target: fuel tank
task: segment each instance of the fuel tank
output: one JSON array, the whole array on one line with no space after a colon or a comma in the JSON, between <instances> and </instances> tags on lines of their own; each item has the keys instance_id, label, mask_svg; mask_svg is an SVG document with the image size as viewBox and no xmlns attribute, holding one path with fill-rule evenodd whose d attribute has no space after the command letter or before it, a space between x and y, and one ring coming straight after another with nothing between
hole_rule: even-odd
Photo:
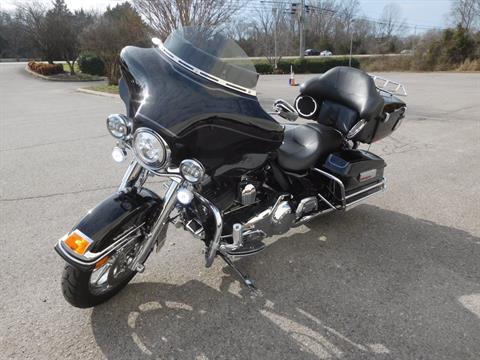
<instances>
[{"instance_id":1,"label":"fuel tank","mask_svg":"<svg viewBox=\"0 0 480 360\"><path fill-rule=\"evenodd\" d=\"M196 158L205 166L209 174L215 176L237 176L259 167L265 163L269 153L274 151L281 145L283 138L283 127L263 110L256 96L247 94L228 88L197 74L172 60L157 48L139 48L130 46L123 49L120 56L122 76L121 85L121 96L126 105L130 117L134 119L134 129L141 127L148 127L158 132L170 146L172 153L172 163L177 164L185 158Z\"/></svg>"}]
</instances>

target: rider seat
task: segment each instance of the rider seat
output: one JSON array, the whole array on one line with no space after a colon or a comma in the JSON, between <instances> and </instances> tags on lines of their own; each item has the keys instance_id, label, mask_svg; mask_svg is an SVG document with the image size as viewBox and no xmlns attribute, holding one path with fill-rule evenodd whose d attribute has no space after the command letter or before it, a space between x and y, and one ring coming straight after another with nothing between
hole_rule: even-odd
<instances>
[{"instance_id":1,"label":"rider seat","mask_svg":"<svg viewBox=\"0 0 480 360\"><path fill-rule=\"evenodd\" d=\"M341 148L343 137L339 131L331 127L316 123L308 123L310 124L289 125L285 125L284 141L277 151L278 161L281 167L289 171L302 171L310 168L320 161L324 161L329 154Z\"/></svg>"}]
</instances>

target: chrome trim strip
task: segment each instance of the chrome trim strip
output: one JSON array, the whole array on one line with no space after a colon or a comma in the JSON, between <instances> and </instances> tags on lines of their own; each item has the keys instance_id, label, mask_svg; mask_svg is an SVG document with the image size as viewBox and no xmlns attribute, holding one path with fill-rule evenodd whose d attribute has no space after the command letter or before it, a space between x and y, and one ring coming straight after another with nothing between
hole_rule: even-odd
<instances>
[{"instance_id":1,"label":"chrome trim strip","mask_svg":"<svg viewBox=\"0 0 480 360\"><path fill-rule=\"evenodd\" d=\"M214 215L216 224L216 228L214 236L210 243L210 244L205 255L205 265L207 268L211 266L214 260L220 245L221 235L223 227L223 221L221 213L217 207L207 199L201 195L197 192L194 192L195 197L203 203L207 207L211 209Z\"/></svg>"},{"instance_id":2,"label":"chrome trim strip","mask_svg":"<svg viewBox=\"0 0 480 360\"><path fill-rule=\"evenodd\" d=\"M128 243L128 238L131 234L139 229L145 225L145 223L143 223L138 226L134 228L124 235L118 240L105 249L98 253L93 253L88 251L82 256L86 259L84 260L74 255L66 248L65 249L64 240L67 235L58 240L58 248L67 258L80 265L87 266L94 265L100 260L114 251Z\"/></svg>"},{"instance_id":3,"label":"chrome trim strip","mask_svg":"<svg viewBox=\"0 0 480 360\"><path fill-rule=\"evenodd\" d=\"M380 190L375 192L357 200L352 202L348 204L346 210L349 210L354 207L360 203L377 194L383 190L383 189Z\"/></svg>"},{"instance_id":4,"label":"chrome trim strip","mask_svg":"<svg viewBox=\"0 0 480 360\"><path fill-rule=\"evenodd\" d=\"M355 193L347 195L346 197L347 201L348 199L359 195L360 194L376 188L379 187L383 187L385 184L385 178L382 178L381 181L375 184L361 190Z\"/></svg>"},{"instance_id":5,"label":"chrome trim strip","mask_svg":"<svg viewBox=\"0 0 480 360\"><path fill-rule=\"evenodd\" d=\"M184 68L206 79L224 86L229 88L252 96L256 96L256 90L250 89L224 80L206 72L201 70L190 64L184 61L178 57L166 48L163 44L159 44L158 49L167 56L173 61Z\"/></svg>"}]
</instances>

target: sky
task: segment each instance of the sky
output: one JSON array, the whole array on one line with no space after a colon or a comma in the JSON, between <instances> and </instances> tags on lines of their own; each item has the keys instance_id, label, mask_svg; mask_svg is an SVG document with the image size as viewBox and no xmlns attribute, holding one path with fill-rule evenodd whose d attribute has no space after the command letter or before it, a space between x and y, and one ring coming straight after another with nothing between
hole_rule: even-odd
<instances>
[{"instance_id":1,"label":"sky","mask_svg":"<svg viewBox=\"0 0 480 360\"><path fill-rule=\"evenodd\" d=\"M409 31L414 32L414 25L418 25L417 32L421 32L430 27L438 27L443 28L449 26L449 19L448 15L450 11L452 0L399 0L395 1L389 0L359 0L361 4L362 10L367 17L379 18L385 5L392 3L396 4L401 9L401 17L405 19L410 26Z\"/></svg>"},{"instance_id":2,"label":"sky","mask_svg":"<svg viewBox=\"0 0 480 360\"><path fill-rule=\"evenodd\" d=\"M412 34L415 30L414 25L417 25L417 33L425 31L430 27L438 27L443 28L449 25L448 15L451 5L452 0L359 0L361 5L363 15L372 18L379 18L385 5L391 3L395 3L399 8L401 13L401 17L404 18L409 25L408 32ZM113 6L124 1L120 0L65 0L70 9L76 9L82 8L89 9L104 10L109 5ZM0 9L7 10L13 9L15 4L19 0L0 0ZM288 2L298 2L301 0L278 0ZM48 0L39 0L45 3L51 2ZM253 2L260 2L260 0L250 0ZM306 0L307 5L309 0Z\"/></svg>"}]
</instances>

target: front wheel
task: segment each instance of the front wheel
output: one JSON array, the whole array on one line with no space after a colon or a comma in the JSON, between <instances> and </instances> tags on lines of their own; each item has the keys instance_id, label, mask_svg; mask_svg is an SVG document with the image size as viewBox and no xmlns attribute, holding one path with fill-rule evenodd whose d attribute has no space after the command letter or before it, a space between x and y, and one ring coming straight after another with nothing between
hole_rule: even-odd
<instances>
[{"instance_id":1,"label":"front wheel","mask_svg":"<svg viewBox=\"0 0 480 360\"><path fill-rule=\"evenodd\" d=\"M136 251L136 245L128 248L121 248L112 254L102 262L99 262L95 268L88 271L84 271L67 264L63 272L61 284L64 297L70 304L76 307L83 308L92 307L106 301L112 297L125 287L131 279L135 276L136 272L129 269L128 265Z\"/></svg>"}]
</instances>

